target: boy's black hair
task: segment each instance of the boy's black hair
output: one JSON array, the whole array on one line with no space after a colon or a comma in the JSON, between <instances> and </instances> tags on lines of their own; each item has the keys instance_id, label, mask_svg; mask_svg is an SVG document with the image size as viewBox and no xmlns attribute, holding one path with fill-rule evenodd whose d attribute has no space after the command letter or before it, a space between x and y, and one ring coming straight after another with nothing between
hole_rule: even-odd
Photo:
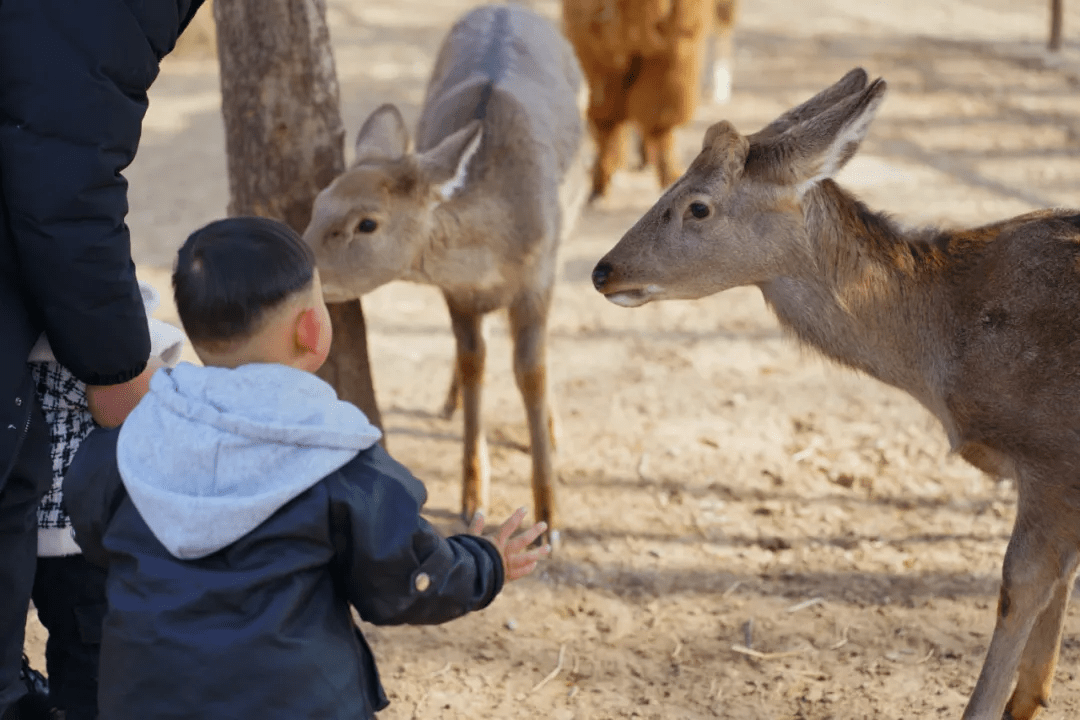
<instances>
[{"instance_id":1,"label":"boy's black hair","mask_svg":"<svg viewBox=\"0 0 1080 720\"><path fill-rule=\"evenodd\" d=\"M313 253L298 234L281 222L261 217L234 217L212 222L191 234L179 250L172 280L176 305L185 331L193 344L218 344L243 339L256 332L264 313L312 282L315 265Z\"/></svg>"}]
</instances>

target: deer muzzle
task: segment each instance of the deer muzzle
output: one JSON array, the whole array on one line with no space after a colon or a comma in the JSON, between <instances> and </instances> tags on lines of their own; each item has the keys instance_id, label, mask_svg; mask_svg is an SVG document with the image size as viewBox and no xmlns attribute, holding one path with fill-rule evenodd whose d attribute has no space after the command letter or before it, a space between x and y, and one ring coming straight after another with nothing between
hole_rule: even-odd
<instances>
[{"instance_id":1,"label":"deer muzzle","mask_svg":"<svg viewBox=\"0 0 1080 720\"><path fill-rule=\"evenodd\" d=\"M592 279L595 288L605 296L612 303L625 307L636 307L647 303L663 290L657 285L636 286L618 282L614 268L609 262L602 259L593 270Z\"/></svg>"}]
</instances>

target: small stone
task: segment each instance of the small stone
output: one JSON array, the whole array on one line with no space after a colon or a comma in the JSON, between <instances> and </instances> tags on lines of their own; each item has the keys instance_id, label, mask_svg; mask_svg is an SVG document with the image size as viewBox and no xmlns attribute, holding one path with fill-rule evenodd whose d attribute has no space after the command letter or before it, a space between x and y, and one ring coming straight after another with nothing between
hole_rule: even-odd
<instances>
[{"instance_id":1,"label":"small stone","mask_svg":"<svg viewBox=\"0 0 1080 720\"><path fill-rule=\"evenodd\" d=\"M518 625L517 621L514 619L510 619L505 623L505 627L510 631L514 631L517 629Z\"/></svg>"}]
</instances>

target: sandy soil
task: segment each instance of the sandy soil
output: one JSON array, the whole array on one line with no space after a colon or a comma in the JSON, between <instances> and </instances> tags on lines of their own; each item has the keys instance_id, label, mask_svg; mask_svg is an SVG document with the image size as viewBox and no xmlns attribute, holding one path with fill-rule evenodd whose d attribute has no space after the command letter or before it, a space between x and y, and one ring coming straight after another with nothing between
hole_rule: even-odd
<instances>
[{"instance_id":1,"label":"sandy soil","mask_svg":"<svg viewBox=\"0 0 1080 720\"><path fill-rule=\"evenodd\" d=\"M605 302L587 282L592 266L659 194L650 175L628 171L617 176L612 197L587 212L562 254L551 329L550 369L562 426L559 492L565 526L563 550L534 576L510 587L487 611L438 628L368 628L392 703L383 718L824 718L958 717L974 683L991 631L1000 563L1014 513L1014 490L951 457L937 423L908 396L810 356L783 338L756 290L739 289L699 301L621 309ZM726 117L748 133L857 65L889 79L891 90L866 142L841 179L870 203L909 223L978 223L1045 206L1080 204L1080 4L1067 2L1066 47L1059 59L1046 56L1046 3L1018 5L1004 0L879 2L747 0L739 31L734 99L725 107L704 107L678 138L684 161L692 159L707 124ZM227 192L216 62L195 39L167 62L154 89L141 152L129 172L135 255L142 275L166 288L172 253L190 230L225 213ZM435 416L449 379L452 342L441 296L430 288L394 283L365 298L376 383L392 452L428 483L430 518L449 532L458 530L460 423ZM412 120L441 34L469 4L463 0L328 0L346 125L352 135L375 106L390 99ZM493 519L529 502L526 424L511 373L505 319L492 317L486 410L495 476ZM1070 615L1050 718L1074 718L1080 711L1080 622ZM39 666L43 632L31 616L31 650ZM536 7L554 17L558 6L548 0Z\"/></svg>"}]
</instances>

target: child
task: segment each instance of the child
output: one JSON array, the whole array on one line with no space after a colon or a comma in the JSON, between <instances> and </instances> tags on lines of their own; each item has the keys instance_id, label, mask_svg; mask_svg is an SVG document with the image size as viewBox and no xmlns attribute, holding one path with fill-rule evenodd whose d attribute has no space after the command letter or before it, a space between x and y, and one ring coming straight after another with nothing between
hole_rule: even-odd
<instances>
[{"instance_id":1,"label":"child","mask_svg":"<svg viewBox=\"0 0 1080 720\"><path fill-rule=\"evenodd\" d=\"M110 425L117 423L145 394L150 375L158 368L177 362L184 343L181 330L151 317L159 302L158 294L150 285L140 283L146 314L150 321L151 355L146 371L122 388L129 395L119 403L95 403L92 411L85 385L55 359L46 337L42 335L28 357L36 386L36 393L49 430L52 485L38 507L38 556L32 598L41 622L48 631L45 654L49 686L49 702L52 718L71 720L95 720L97 714L96 698L99 642L105 606L105 572L85 560L71 534L71 522L62 508L61 482L81 442L97 424Z\"/></svg>"},{"instance_id":2,"label":"child","mask_svg":"<svg viewBox=\"0 0 1080 720\"><path fill-rule=\"evenodd\" d=\"M488 606L507 580L526 576L549 548L526 549L546 529L541 522L512 539L525 511L515 513L491 541L473 535L441 536L419 514L427 496L424 486L377 444L381 434L355 406L338 400L331 387L313 374L325 360L331 342L331 327L310 250L289 227L264 218L234 218L214 222L191 235L179 251L173 282L180 319L205 368L184 364L154 375L147 395L118 431L96 432L87 439L66 480L64 489L78 541L89 559L108 565L108 609L103 630L99 703L102 720L220 718L298 719L370 718L388 704L370 650L352 619L350 605L367 621L382 624L436 624Z\"/></svg>"}]
</instances>

